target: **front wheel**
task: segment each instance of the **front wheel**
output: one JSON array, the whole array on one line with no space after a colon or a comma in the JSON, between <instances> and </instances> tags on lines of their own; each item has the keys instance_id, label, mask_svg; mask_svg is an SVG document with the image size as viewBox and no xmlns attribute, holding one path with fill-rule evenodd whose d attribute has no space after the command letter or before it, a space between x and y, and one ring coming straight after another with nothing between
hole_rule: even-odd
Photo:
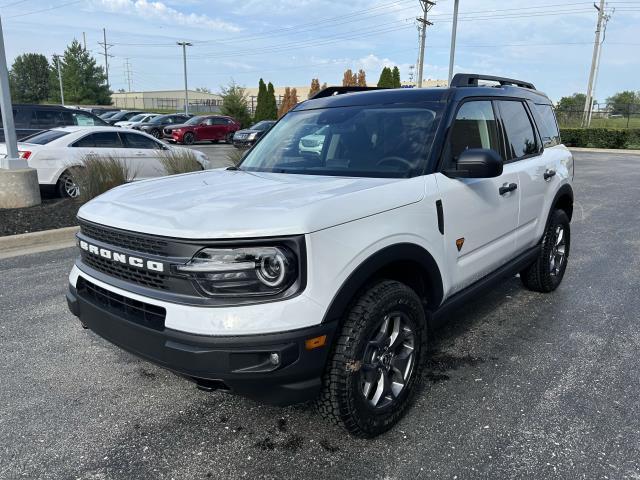
<instances>
[{"instance_id":1,"label":"front wheel","mask_svg":"<svg viewBox=\"0 0 640 480\"><path fill-rule=\"evenodd\" d=\"M233 142L234 132L231 132L226 135L225 140L227 144L232 144Z\"/></svg>"},{"instance_id":2,"label":"front wheel","mask_svg":"<svg viewBox=\"0 0 640 480\"><path fill-rule=\"evenodd\" d=\"M61 174L58 180L57 187L57 191L59 196L63 198L77 198L80 193L80 188L75 178L71 171L67 170Z\"/></svg>"},{"instance_id":3,"label":"front wheel","mask_svg":"<svg viewBox=\"0 0 640 480\"><path fill-rule=\"evenodd\" d=\"M195 139L194 133L188 132L183 135L183 143L187 145L190 145L194 143Z\"/></svg>"},{"instance_id":4,"label":"front wheel","mask_svg":"<svg viewBox=\"0 0 640 480\"><path fill-rule=\"evenodd\" d=\"M567 266L570 248L570 223L567 214L562 210L553 210L535 261L529 266L519 273L525 287L531 290L546 293L553 291L558 287L562 280Z\"/></svg>"},{"instance_id":5,"label":"front wheel","mask_svg":"<svg viewBox=\"0 0 640 480\"><path fill-rule=\"evenodd\" d=\"M382 280L374 284L359 296L349 311L335 344L334 350L323 379L323 390L317 401L317 409L321 415L344 428L353 436L368 438L384 433L400 420L409 405L419 380L426 340L426 326L425 315L421 301L414 291L402 283L391 280Z\"/></svg>"}]
</instances>

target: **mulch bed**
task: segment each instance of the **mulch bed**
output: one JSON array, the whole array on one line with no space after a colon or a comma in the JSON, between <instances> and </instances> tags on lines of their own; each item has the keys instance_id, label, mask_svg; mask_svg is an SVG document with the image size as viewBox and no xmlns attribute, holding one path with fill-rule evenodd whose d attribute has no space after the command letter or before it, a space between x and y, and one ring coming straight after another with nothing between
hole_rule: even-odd
<instances>
[{"instance_id":1,"label":"mulch bed","mask_svg":"<svg viewBox=\"0 0 640 480\"><path fill-rule=\"evenodd\" d=\"M71 199L49 199L43 198L42 204L33 207L17 209L0 209L0 236L4 236L73 226L77 225L76 215L81 205L79 201Z\"/></svg>"}]
</instances>

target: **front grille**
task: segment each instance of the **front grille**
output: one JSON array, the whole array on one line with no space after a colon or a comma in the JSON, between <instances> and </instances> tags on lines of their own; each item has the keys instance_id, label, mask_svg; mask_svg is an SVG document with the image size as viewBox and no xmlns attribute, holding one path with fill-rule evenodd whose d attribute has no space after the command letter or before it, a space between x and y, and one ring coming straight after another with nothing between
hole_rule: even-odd
<instances>
[{"instance_id":1,"label":"front grille","mask_svg":"<svg viewBox=\"0 0 640 480\"><path fill-rule=\"evenodd\" d=\"M114 313L120 317L151 329L162 331L164 327L166 312L164 308L131 299L115 293L98 286L82 277L78 277L76 288L79 296L88 302L101 307Z\"/></svg>"},{"instance_id":2,"label":"front grille","mask_svg":"<svg viewBox=\"0 0 640 480\"><path fill-rule=\"evenodd\" d=\"M81 233L95 240L111 245L139 252L162 256L167 256L168 241L156 238L152 238L125 232L103 228L98 226L80 222Z\"/></svg>"},{"instance_id":3,"label":"front grille","mask_svg":"<svg viewBox=\"0 0 640 480\"><path fill-rule=\"evenodd\" d=\"M81 250L82 262L94 269L111 276L147 287L164 290L169 289L166 283L167 278L164 274L137 268L124 264L105 259Z\"/></svg>"}]
</instances>

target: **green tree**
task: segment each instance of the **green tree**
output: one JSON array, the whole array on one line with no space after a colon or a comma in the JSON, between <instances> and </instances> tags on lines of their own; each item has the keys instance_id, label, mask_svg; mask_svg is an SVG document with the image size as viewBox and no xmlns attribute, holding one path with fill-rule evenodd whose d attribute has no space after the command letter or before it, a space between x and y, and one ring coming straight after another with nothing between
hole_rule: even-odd
<instances>
[{"instance_id":1,"label":"green tree","mask_svg":"<svg viewBox=\"0 0 640 480\"><path fill-rule=\"evenodd\" d=\"M244 88L238 85L232 80L228 86L222 88L220 93L222 100L221 113L232 117L240 123L243 129L251 124L251 118L248 107L246 92Z\"/></svg>"},{"instance_id":2,"label":"green tree","mask_svg":"<svg viewBox=\"0 0 640 480\"><path fill-rule=\"evenodd\" d=\"M393 85L394 88L400 88L401 86L401 81L400 74L399 70L397 66L394 66L392 73Z\"/></svg>"},{"instance_id":3,"label":"green tree","mask_svg":"<svg viewBox=\"0 0 640 480\"><path fill-rule=\"evenodd\" d=\"M10 88L13 101L19 103L39 103L49 99L49 76L50 66L47 58L43 55L35 53L28 53L17 56L9 73Z\"/></svg>"},{"instance_id":4,"label":"green tree","mask_svg":"<svg viewBox=\"0 0 640 480\"><path fill-rule=\"evenodd\" d=\"M107 105L111 103L111 93L106 83L106 78L103 68L97 65L95 60L82 46L75 38L65 51L60 63L65 101L69 103ZM52 101L60 102L60 96L56 62L50 70L50 92Z\"/></svg>"},{"instance_id":5,"label":"green tree","mask_svg":"<svg viewBox=\"0 0 640 480\"><path fill-rule=\"evenodd\" d=\"M257 122L268 118L268 94L267 87L262 78L260 78L259 83L259 88L257 98L257 102L255 111L254 116L254 120Z\"/></svg>"},{"instance_id":6,"label":"green tree","mask_svg":"<svg viewBox=\"0 0 640 480\"><path fill-rule=\"evenodd\" d=\"M628 91L621 91L607 98L607 102L612 110L612 113L626 115L640 112L640 92Z\"/></svg>"},{"instance_id":7,"label":"green tree","mask_svg":"<svg viewBox=\"0 0 640 480\"><path fill-rule=\"evenodd\" d=\"M393 75L391 69L388 67L384 67L380 75L379 80L377 84L378 87L387 88L394 88L393 79Z\"/></svg>"},{"instance_id":8,"label":"green tree","mask_svg":"<svg viewBox=\"0 0 640 480\"><path fill-rule=\"evenodd\" d=\"M274 120L278 118L278 109L276 100L275 96L275 92L273 84L269 82L267 87L267 91L268 97L267 104L268 108L267 113L268 116L265 118Z\"/></svg>"},{"instance_id":9,"label":"green tree","mask_svg":"<svg viewBox=\"0 0 640 480\"><path fill-rule=\"evenodd\" d=\"M586 100L586 95L582 93L574 93L573 95L569 96L562 97L558 103L557 107L557 111L562 112L583 112Z\"/></svg>"}]
</instances>

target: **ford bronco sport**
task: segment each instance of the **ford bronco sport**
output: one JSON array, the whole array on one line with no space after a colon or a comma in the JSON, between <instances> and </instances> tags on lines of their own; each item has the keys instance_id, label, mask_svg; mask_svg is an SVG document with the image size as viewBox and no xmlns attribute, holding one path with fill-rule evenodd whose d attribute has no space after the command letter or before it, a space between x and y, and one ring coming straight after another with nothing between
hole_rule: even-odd
<instances>
[{"instance_id":1,"label":"ford bronco sport","mask_svg":"<svg viewBox=\"0 0 640 480\"><path fill-rule=\"evenodd\" d=\"M225 390L278 406L315 399L320 413L357 436L372 437L389 429L404 414L420 379L430 327L445 317L445 313L497 279L519 274L525 288L549 293L559 286L568 262L573 199L572 182L574 165L570 152L562 145L550 100L529 83L505 78L458 73L447 89L360 89L332 86L289 111L248 153L239 166L126 184L102 195L80 208L79 256L71 272L68 305L84 326L124 349L190 379L203 390ZM300 140L311 131L323 136L319 152L300 150Z\"/></svg>"}]
</instances>

